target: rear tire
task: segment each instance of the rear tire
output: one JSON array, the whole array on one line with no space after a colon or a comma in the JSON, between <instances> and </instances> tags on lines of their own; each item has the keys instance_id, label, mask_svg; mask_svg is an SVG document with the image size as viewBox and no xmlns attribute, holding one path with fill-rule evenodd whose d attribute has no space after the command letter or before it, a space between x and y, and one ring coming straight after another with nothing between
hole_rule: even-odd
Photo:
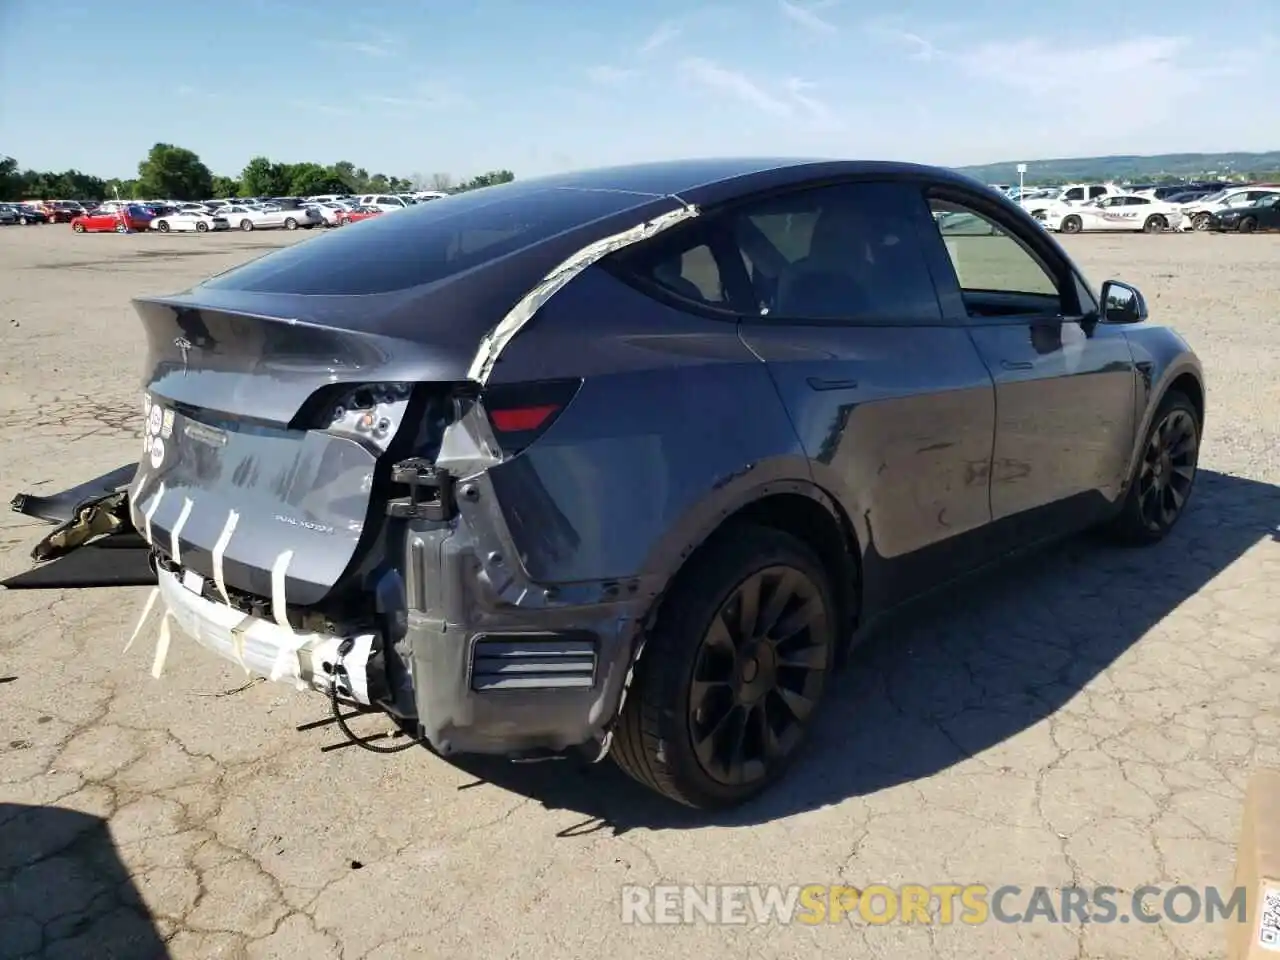
<instances>
[{"instance_id":1,"label":"rear tire","mask_svg":"<svg viewBox=\"0 0 1280 960\"><path fill-rule=\"evenodd\" d=\"M835 660L839 615L828 573L815 553L803 542L782 530L742 524L719 532L678 577L648 638L616 727L610 756L633 779L675 801L698 809L720 809L742 804L781 778L801 749Z\"/></svg>"},{"instance_id":2,"label":"rear tire","mask_svg":"<svg viewBox=\"0 0 1280 960\"><path fill-rule=\"evenodd\" d=\"M1200 444L1200 421L1192 402L1182 392L1170 391L1161 401L1149 427L1120 513L1107 524L1105 531L1115 540L1128 545L1148 545L1161 541L1182 516L1193 492Z\"/></svg>"},{"instance_id":3,"label":"rear tire","mask_svg":"<svg viewBox=\"0 0 1280 960\"><path fill-rule=\"evenodd\" d=\"M85 226L81 223L73 223L72 226L74 232L82 234L85 232Z\"/></svg>"},{"instance_id":4,"label":"rear tire","mask_svg":"<svg viewBox=\"0 0 1280 960\"><path fill-rule=\"evenodd\" d=\"M209 230L208 224L202 221L198 221L196 225L196 231L201 233L206 232Z\"/></svg>"},{"instance_id":5,"label":"rear tire","mask_svg":"<svg viewBox=\"0 0 1280 960\"><path fill-rule=\"evenodd\" d=\"M1255 231L1257 226L1257 222L1255 218L1251 217L1246 217L1241 220L1237 230L1241 233L1251 233Z\"/></svg>"},{"instance_id":6,"label":"rear tire","mask_svg":"<svg viewBox=\"0 0 1280 960\"><path fill-rule=\"evenodd\" d=\"M1148 217L1143 226L1143 232L1150 234L1163 232L1168 227L1167 220L1161 215L1156 214Z\"/></svg>"},{"instance_id":7,"label":"rear tire","mask_svg":"<svg viewBox=\"0 0 1280 960\"><path fill-rule=\"evenodd\" d=\"M170 229L169 224L164 220L160 220L156 225L156 229L163 233L167 233Z\"/></svg>"},{"instance_id":8,"label":"rear tire","mask_svg":"<svg viewBox=\"0 0 1280 960\"><path fill-rule=\"evenodd\" d=\"M1069 234L1076 234L1082 231L1082 221L1080 217L1072 215L1067 217L1062 221L1061 228L1061 232Z\"/></svg>"},{"instance_id":9,"label":"rear tire","mask_svg":"<svg viewBox=\"0 0 1280 960\"><path fill-rule=\"evenodd\" d=\"M298 221L294 217L290 217L285 220L284 225L286 229L291 231L297 229L299 225Z\"/></svg>"},{"instance_id":10,"label":"rear tire","mask_svg":"<svg viewBox=\"0 0 1280 960\"><path fill-rule=\"evenodd\" d=\"M247 219L240 221L239 226L242 231L249 232L254 229L254 225L252 221Z\"/></svg>"}]
</instances>

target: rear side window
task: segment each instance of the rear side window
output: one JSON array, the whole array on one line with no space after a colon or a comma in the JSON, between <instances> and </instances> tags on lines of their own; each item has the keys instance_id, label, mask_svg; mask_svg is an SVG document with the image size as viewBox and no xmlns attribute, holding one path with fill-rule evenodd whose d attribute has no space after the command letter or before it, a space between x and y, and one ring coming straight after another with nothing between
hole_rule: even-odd
<instances>
[{"instance_id":1,"label":"rear side window","mask_svg":"<svg viewBox=\"0 0 1280 960\"><path fill-rule=\"evenodd\" d=\"M411 206L394 216L371 218L355 229L338 231L272 253L206 281L207 288L249 292L350 296L386 293L434 283L514 253L576 227L634 208L652 199L622 192L576 190L571 188L493 187L449 197L436 203Z\"/></svg>"},{"instance_id":2,"label":"rear side window","mask_svg":"<svg viewBox=\"0 0 1280 960\"><path fill-rule=\"evenodd\" d=\"M676 236L624 252L613 261L623 274L690 302L783 323L825 322L938 323L942 315L920 242L919 224L927 224L925 208L919 194L894 183L853 183L794 191L743 204L698 222Z\"/></svg>"},{"instance_id":3,"label":"rear side window","mask_svg":"<svg viewBox=\"0 0 1280 960\"><path fill-rule=\"evenodd\" d=\"M826 321L907 323L937 323L942 316L923 250L917 225L927 222L919 194L900 184L868 182L837 185L796 191L743 207L731 215L729 228L747 271L754 302L752 312L781 322Z\"/></svg>"}]
</instances>

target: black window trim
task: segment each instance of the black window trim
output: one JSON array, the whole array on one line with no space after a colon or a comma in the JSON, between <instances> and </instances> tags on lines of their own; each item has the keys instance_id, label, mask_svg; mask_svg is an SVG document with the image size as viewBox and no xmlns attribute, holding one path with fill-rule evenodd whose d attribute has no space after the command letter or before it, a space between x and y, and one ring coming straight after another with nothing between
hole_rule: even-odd
<instances>
[{"instance_id":1,"label":"black window trim","mask_svg":"<svg viewBox=\"0 0 1280 960\"><path fill-rule=\"evenodd\" d=\"M935 199L964 206L987 219L1006 232L1044 268L1057 284L1060 308L1056 320L1084 319L1097 314L1097 303L1082 302L1082 294L1087 292L1092 301L1092 292L1071 261L1061 251L1045 231L1018 208L1009 209L1003 201L951 184L932 184L923 191L927 209L929 200ZM965 307L961 285L941 234L935 227L927 251L941 272L941 279L936 280L944 312L952 321L968 326L1022 325L1033 319L1039 322L1052 322L1054 318L1041 314L1024 314L990 317L971 317Z\"/></svg>"},{"instance_id":2,"label":"black window trim","mask_svg":"<svg viewBox=\"0 0 1280 960\"><path fill-rule=\"evenodd\" d=\"M916 328L921 329L962 326L968 322L949 314L944 303L937 268L928 255L929 232L937 232L928 213L927 204L921 204L918 216L912 220L915 242L919 244L939 309L937 321L925 323L882 317L844 318L778 316L758 313L750 302L754 291L737 246L723 226L740 208L751 207L791 195L846 185L877 184L911 187L926 188L934 181L917 174L875 172L820 178L754 192L705 208L702 215L635 248L629 248L600 261L599 265L623 282L654 299L681 310L713 319L781 327ZM625 266L633 257L641 255L640 248L677 251L690 235L699 235L699 230L722 272L722 283L735 306L727 308L688 299L661 284L636 273Z\"/></svg>"}]
</instances>

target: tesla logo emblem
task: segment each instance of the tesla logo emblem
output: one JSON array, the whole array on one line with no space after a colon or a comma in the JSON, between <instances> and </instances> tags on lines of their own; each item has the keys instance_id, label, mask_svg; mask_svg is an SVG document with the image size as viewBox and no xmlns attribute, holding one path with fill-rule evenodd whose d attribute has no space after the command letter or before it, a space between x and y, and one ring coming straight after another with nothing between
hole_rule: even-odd
<instances>
[{"instance_id":1,"label":"tesla logo emblem","mask_svg":"<svg viewBox=\"0 0 1280 960\"><path fill-rule=\"evenodd\" d=\"M180 352L184 369L184 375L187 371L188 367L189 351L193 348L193 344L184 337L178 337L173 340L174 345Z\"/></svg>"}]
</instances>

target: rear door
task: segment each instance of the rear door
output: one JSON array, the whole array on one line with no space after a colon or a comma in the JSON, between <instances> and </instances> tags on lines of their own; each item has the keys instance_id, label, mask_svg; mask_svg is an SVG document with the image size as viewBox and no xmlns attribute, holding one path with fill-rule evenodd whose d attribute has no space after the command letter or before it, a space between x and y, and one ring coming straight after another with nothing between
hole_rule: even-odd
<instances>
[{"instance_id":1,"label":"rear door","mask_svg":"<svg viewBox=\"0 0 1280 960\"><path fill-rule=\"evenodd\" d=\"M1098 323L1094 298L1050 239L1003 206L979 195L952 188L932 193L928 203L941 224L957 224L956 211L970 212L973 229L939 228L932 239L934 271L946 277L940 290L945 316L966 325L995 384L996 430L991 479L991 514L1015 539L1036 538L1080 527L1098 518L1122 487L1134 435L1135 364L1122 329Z\"/></svg>"},{"instance_id":2,"label":"rear door","mask_svg":"<svg viewBox=\"0 0 1280 960\"><path fill-rule=\"evenodd\" d=\"M724 234L747 293L739 333L746 344L767 363L820 485L835 495L863 533L863 597L867 615L893 605L969 566L981 552L977 544L990 518L988 484L994 420L993 384L962 323L944 317L921 245L928 219L919 189L896 182L854 182L786 193L743 206L725 217Z\"/></svg>"}]
</instances>

